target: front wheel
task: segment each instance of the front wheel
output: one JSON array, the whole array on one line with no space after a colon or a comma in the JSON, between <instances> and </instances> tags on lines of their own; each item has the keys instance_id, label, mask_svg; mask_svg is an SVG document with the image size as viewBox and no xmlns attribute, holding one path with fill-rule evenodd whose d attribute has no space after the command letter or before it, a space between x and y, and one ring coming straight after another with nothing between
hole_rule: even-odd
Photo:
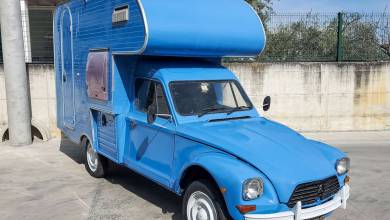
<instances>
[{"instance_id":1,"label":"front wheel","mask_svg":"<svg viewBox=\"0 0 390 220\"><path fill-rule=\"evenodd\" d=\"M210 181L204 180L196 181L190 184L185 193L183 200L183 215L185 220L227 220L229 215L228 215L224 204L223 199L218 190Z\"/></svg>"},{"instance_id":2,"label":"front wheel","mask_svg":"<svg viewBox=\"0 0 390 220\"><path fill-rule=\"evenodd\" d=\"M105 158L101 156L95 151L90 143L88 143L85 150L85 167L86 169L90 175L96 178L101 178L105 176L105 170L107 166L107 162Z\"/></svg>"}]
</instances>

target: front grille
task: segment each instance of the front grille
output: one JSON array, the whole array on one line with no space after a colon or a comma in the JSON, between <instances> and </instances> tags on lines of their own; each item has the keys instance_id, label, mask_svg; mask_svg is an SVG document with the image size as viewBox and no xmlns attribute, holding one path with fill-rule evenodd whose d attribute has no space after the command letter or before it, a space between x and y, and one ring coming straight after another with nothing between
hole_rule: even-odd
<instances>
[{"instance_id":1,"label":"front grille","mask_svg":"<svg viewBox=\"0 0 390 220\"><path fill-rule=\"evenodd\" d=\"M333 196L340 190L340 187L337 176L333 176L323 180L311 182L298 185L295 189L293 193L288 202L288 207L291 208L295 206L298 201L301 201L303 206L312 204L321 201L325 200Z\"/></svg>"}]
</instances>

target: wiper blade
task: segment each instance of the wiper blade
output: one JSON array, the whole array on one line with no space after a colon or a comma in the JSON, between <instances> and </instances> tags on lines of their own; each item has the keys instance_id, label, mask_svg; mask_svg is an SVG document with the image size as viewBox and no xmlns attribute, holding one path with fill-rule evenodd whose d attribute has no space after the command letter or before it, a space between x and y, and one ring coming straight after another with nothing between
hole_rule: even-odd
<instances>
[{"instance_id":1,"label":"wiper blade","mask_svg":"<svg viewBox=\"0 0 390 220\"><path fill-rule=\"evenodd\" d=\"M221 108L210 108L202 110L202 113L199 114L198 117L203 117L203 116L212 112L221 111L229 109L230 108L223 107L219 107Z\"/></svg>"},{"instance_id":2,"label":"wiper blade","mask_svg":"<svg viewBox=\"0 0 390 220\"><path fill-rule=\"evenodd\" d=\"M247 110L251 108L252 107L246 106L239 106L241 107L233 108L232 110L227 113L227 115L231 115L233 113L238 111Z\"/></svg>"}]
</instances>

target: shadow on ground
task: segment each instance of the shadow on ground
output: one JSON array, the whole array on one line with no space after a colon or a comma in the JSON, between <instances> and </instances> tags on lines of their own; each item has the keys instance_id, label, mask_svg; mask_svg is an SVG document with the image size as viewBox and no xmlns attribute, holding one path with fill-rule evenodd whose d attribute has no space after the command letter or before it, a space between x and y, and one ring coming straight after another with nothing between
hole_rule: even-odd
<instances>
[{"instance_id":1,"label":"shadow on ground","mask_svg":"<svg viewBox=\"0 0 390 220\"><path fill-rule=\"evenodd\" d=\"M172 216L172 220L179 220L183 219L181 213L181 197L180 197L168 190L144 177L124 167L115 164L111 162L109 165L108 174L105 179L112 184L119 185L128 191L132 193L157 207L161 208L163 214L168 214ZM72 142L68 139L62 135L60 145L60 151L66 155L74 161L79 164L83 164L83 153L80 146Z\"/></svg>"},{"instance_id":2,"label":"shadow on ground","mask_svg":"<svg viewBox=\"0 0 390 220\"><path fill-rule=\"evenodd\" d=\"M65 137L64 134L61 133L60 150L60 151L66 155L74 161L79 164L82 164L83 162L83 154L80 146L74 143Z\"/></svg>"}]
</instances>

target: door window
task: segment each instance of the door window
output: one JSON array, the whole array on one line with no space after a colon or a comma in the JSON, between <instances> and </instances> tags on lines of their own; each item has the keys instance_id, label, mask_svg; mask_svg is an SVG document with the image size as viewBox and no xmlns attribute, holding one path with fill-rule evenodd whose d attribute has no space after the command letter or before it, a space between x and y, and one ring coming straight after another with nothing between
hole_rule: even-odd
<instances>
[{"instance_id":1,"label":"door window","mask_svg":"<svg viewBox=\"0 0 390 220\"><path fill-rule=\"evenodd\" d=\"M137 110L146 113L149 107L153 107L157 109L156 114L170 114L169 109L164 91L161 83L154 81L148 79L138 78L135 83L135 105Z\"/></svg>"}]
</instances>

